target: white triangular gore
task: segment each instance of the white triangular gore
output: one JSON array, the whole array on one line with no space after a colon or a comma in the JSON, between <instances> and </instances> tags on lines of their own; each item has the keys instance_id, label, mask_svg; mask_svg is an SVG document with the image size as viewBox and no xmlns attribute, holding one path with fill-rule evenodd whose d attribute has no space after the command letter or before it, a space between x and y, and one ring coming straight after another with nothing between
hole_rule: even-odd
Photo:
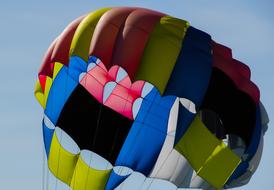
<instances>
[{"instance_id":1,"label":"white triangular gore","mask_svg":"<svg viewBox=\"0 0 274 190\"><path fill-rule=\"evenodd\" d=\"M46 127L50 129L55 129L55 126L51 121L46 115L45 113L44 116L43 121Z\"/></svg>"},{"instance_id":2,"label":"white triangular gore","mask_svg":"<svg viewBox=\"0 0 274 190\"><path fill-rule=\"evenodd\" d=\"M87 68L87 72L88 72L97 66L95 63L91 62L91 64L90 62Z\"/></svg>"},{"instance_id":3,"label":"white triangular gore","mask_svg":"<svg viewBox=\"0 0 274 190\"><path fill-rule=\"evenodd\" d=\"M176 98L176 99L173 105L170 110L168 122L168 129L167 131L168 135L172 135L175 136L177 124L178 119L179 105L179 98Z\"/></svg>"},{"instance_id":4,"label":"white triangular gore","mask_svg":"<svg viewBox=\"0 0 274 190\"><path fill-rule=\"evenodd\" d=\"M105 103L109 97L116 86L117 84L118 83L112 81L105 84L107 85L104 86L103 97L103 103Z\"/></svg>"},{"instance_id":5,"label":"white triangular gore","mask_svg":"<svg viewBox=\"0 0 274 190\"><path fill-rule=\"evenodd\" d=\"M142 89L141 97L143 97L143 98L149 94L154 87L153 85L147 82L146 81Z\"/></svg>"},{"instance_id":6,"label":"white triangular gore","mask_svg":"<svg viewBox=\"0 0 274 190\"><path fill-rule=\"evenodd\" d=\"M80 149L75 141L64 131L62 129L58 127L55 128L55 133L60 144L65 150L75 155L79 153L80 151Z\"/></svg>"},{"instance_id":7,"label":"white triangular gore","mask_svg":"<svg viewBox=\"0 0 274 190\"><path fill-rule=\"evenodd\" d=\"M123 181L119 186L114 189L117 190L157 190L161 189L170 190L176 190L177 188L175 185L168 181L160 179L148 178L146 177L142 174L138 172L133 172L130 176Z\"/></svg>"},{"instance_id":8,"label":"white triangular gore","mask_svg":"<svg viewBox=\"0 0 274 190\"><path fill-rule=\"evenodd\" d=\"M132 174L133 172L133 170L127 167L123 166L115 166L113 169L113 171L116 175L121 176L125 177L123 176L128 176Z\"/></svg>"},{"instance_id":9,"label":"white triangular gore","mask_svg":"<svg viewBox=\"0 0 274 190\"><path fill-rule=\"evenodd\" d=\"M192 113L196 114L196 110L195 105L191 100L184 98L180 98L180 102L186 109Z\"/></svg>"},{"instance_id":10,"label":"white triangular gore","mask_svg":"<svg viewBox=\"0 0 274 190\"><path fill-rule=\"evenodd\" d=\"M111 168L113 167L111 163L99 155L89 150L82 150L80 154L81 159L85 162L86 165L93 169L101 171L113 169Z\"/></svg>"},{"instance_id":11,"label":"white triangular gore","mask_svg":"<svg viewBox=\"0 0 274 190\"><path fill-rule=\"evenodd\" d=\"M143 98L138 98L134 101L133 105L132 110L134 121L135 119L136 118L139 111L141 107L142 101L143 103Z\"/></svg>"},{"instance_id":12,"label":"white triangular gore","mask_svg":"<svg viewBox=\"0 0 274 190\"><path fill-rule=\"evenodd\" d=\"M121 67L119 67L116 77L116 82L118 83L127 76L128 76L127 72Z\"/></svg>"},{"instance_id":13,"label":"white triangular gore","mask_svg":"<svg viewBox=\"0 0 274 190\"><path fill-rule=\"evenodd\" d=\"M82 72L79 76L79 82L81 82L84 77L87 73L86 72Z\"/></svg>"}]
</instances>

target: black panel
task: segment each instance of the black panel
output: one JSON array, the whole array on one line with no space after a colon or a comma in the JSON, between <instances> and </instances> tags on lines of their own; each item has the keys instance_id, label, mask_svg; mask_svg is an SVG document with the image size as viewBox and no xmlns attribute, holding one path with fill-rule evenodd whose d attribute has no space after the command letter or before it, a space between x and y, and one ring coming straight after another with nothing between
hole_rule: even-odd
<instances>
[{"instance_id":1,"label":"black panel","mask_svg":"<svg viewBox=\"0 0 274 190\"><path fill-rule=\"evenodd\" d=\"M255 103L250 96L243 92L238 90L233 82L227 75L217 68L213 68L213 70L209 86L202 105L200 109L202 110L204 109L211 110L217 113L221 120L224 126L225 134L234 134L240 136L245 142L247 146L249 145L255 125L256 113L256 107Z\"/></svg>"},{"instance_id":2,"label":"black panel","mask_svg":"<svg viewBox=\"0 0 274 190\"><path fill-rule=\"evenodd\" d=\"M225 129L223 125L223 123L221 119L218 114L210 110L203 109L200 113L201 117L202 120L205 125L218 139L224 139L226 138L225 133Z\"/></svg>"},{"instance_id":3,"label":"black panel","mask_svg":"<svg viewBox=\"0 0 274 190\"><path fill-rule=\"evenodd\" d=\"M57 125L61 128L72 137L81 149L88 149L100 155L109 161L114 164L131 126L133 121L123 116L111 109L103 105L96 100L85 88L80 85L78 85L66 103L62 111L58 120Z\"/></svg>"}]
</instances>

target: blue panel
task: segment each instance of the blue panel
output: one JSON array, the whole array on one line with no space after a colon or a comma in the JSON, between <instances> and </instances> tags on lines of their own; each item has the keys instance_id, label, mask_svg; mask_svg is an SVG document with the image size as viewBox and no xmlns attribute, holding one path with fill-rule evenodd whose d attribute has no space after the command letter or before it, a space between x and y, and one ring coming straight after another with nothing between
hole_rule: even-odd
<instances>
[{"instance_id":1,"label":"blue panel","mask_svg":"<svg viewBox=\"0 0 274 190\"><path fill-rule=\"evenodd\" d=\"M184 106L180 104L179 107L178 119L176 131L175 141L174 146L175 146L182 137L187 130L189 126L192 122L195 116L196 115L192 113L187 110Z\"/></svg>"},{"instance_id":2,"label":"blue panel","mask_svg":"<svg viewBox=\"0 0 274 190\"><path fill-rule=\"evenodd\" d=\"M69 75L76 81L80 80L79 79L79 75L83 72L86 72L87 68L87 66L88 64L81 58L77 56L74 56L70 57L70 59L68 71Z\"/></svg>"},{"instance_id":3,"label":"blue panel","mask_svg":"<svg viewBox=\"0 0 274 190\"><path fill-rule=\"evenodd\" d=\"M248 162L244 161L242 162L241 162L232 174L226 183L227 184L229 184L231 182L235 179L236 179L245 173L249 166Z\"/></svg>"},{"instance_id":4,"label":"blue panel","mask_svg":"<svg viewBox=\"0 0 274 190\"><path fill-rule=\"evenodd\" d=\"M43 128L43 136L45 149L47 157L49 156L49 152L52 139L54 131L54 129L52 129L48 128L44 122L43 120L42 124Z\"/></svg>"},{"instance_id":5,"label":"blue panel","mask_svg":"<svg viewBox=\"0 0 274 190\"><path fill-rule=\"evenodd\" d=\"M105 189L106 190L112 190L114 189L124 181L129 175L123 176L116 174L113 170L112 173L111 173L106 186Z\"/></svg>"},{"instance_id":6,"label":"blue panel","mask_svg":"<svg viewBox=\"0 0 274 190\"><path fill-rule=\"evenodd\" d=\"M248 160L249 161L250 161L256 153L260 142L261 134L262 130L261 123L261 117L260 110L259 106L257 106L256 111L256 125L254 129L250 145L246 148L245 152L248 156L246 160L241 162L241 163L236 169L230 177L227 183L228 185L232 180L236 179L242 175L246 172L249 166Z\"/></svg>"},{"instance_id":7,"label":"blue panel","mask_svg":"<svg viewBox=\"0 0 274 190\"><path fill-rule=\"evenodd\" d=\"M232 174L228 180L227 180L226 184L228 184L234 180L235 179L236 179L245 173L249 166L248 162L241 162L236 169Z\"/></svg>"},{"instance_id":8,"label":"blue panel","mask_svg":"<svg viewBox=\"0 0 274 190\"><path fill-rule=\"evenodd\" d=\"M200 107L208 86L212 70L211 37L207 34L203 32L192 27L189 27L186 33L183 43L181 51L179 55L168 83L164 95L174 95L178 97L183 97L188 99L194 102L197 107Z\"/></svg>"},{"instance_id":9,"label":"blue panel","mask_svg":"<svg viewBox=\"0 0 274 190\"><path fill-rule=\"evenodd\" d=\"M56 77L51 87L48 97L45 113L49 118L54 125L56 125L57 121L62 110L67 100L77 85L78 83L68 75L67 68L68 67L63 66Z\"/></svg>"},{"instance_id":10,"label":"blue panel","mask_svg":"<svg viewBox=\"0 0 274 190\"><path fill-rule=\"evenodd\" d=\"M155 87L144 99L142 103L141 107L133 124L128 135L126 140L116 161L115 166L126 166L134 170L142 173L148 175L155 163L161 150L163 144L165 140L167 134L167 130L169 115L170 110L175 101L176 97L172 96L168 96L162 97L159 93Z\"/></svg>"},{"instance_id":11,"label":"blue panel","mask_svg":"<svg viewBox=\"0 0 274 190\"><path fill-rule=\"evenodd\" d=\"M90 56L88 62L89 63L96 63L98 59L98 58L94 56Z\"/></svg>"},{"instance_id":12,"label":"blue panel","mask_svg":"<svg viewBox=\"0 0 274 190\"><path fill-rule=\"evenodd\" d=\"M256 111L256 125L253 132L251 141L245 152L248 156L248 161L251 160L256 153L260 142L261 134L262 130L261 121L261 115L259 106L257 106Z\"/></svg>"}]
</instances>

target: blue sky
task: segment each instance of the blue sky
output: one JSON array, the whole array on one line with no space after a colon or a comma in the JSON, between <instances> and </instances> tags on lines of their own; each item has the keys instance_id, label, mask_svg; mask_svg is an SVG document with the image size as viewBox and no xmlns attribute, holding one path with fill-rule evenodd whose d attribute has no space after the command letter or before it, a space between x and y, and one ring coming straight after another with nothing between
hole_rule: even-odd
<instances>
[{"instance_id":1,"label":"blue sky","mask_svg":"<svg viewBox=\"0 0 274 190\"><path fill-rule=\"evenodd\" d=\"M28 0L22 1L8 0L0 0L0 56L1 60L0 65L0 151L0 181L1 189L13 190L18 189L39 190L42 185L42 163L43 149L41 128L42 110L34 98L33 91L38 69L43 55L53 39L63 30L68 23L79 16L101 7L120 6L136 6L145 7L161 11L176 17L188 20L193 26L209 33L213 39L232 48L234 57L249 65L252 72L252 79L259 87L261 91L261 99L267 109L270 120L274 117L274 19L274 1L268 0L257 1L258 3L245 0L239 1L235 0L225 1L215 0L211 1L199 0L194 1L178 0L132 0L72 1L64 0L56 1L50 0L46 1ZM255 190L259 189L273 189L274 183L274 129L271 121L265 137L264 152L260 166L249 184L241 189Z\"/></svg>"}]
</instances>

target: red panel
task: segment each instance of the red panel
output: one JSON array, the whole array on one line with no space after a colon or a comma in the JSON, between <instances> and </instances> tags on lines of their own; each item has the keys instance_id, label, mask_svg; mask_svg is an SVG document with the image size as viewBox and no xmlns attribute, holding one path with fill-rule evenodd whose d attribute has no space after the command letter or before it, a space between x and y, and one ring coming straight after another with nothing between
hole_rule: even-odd
<instances>
[{"instance_id":1,"label":"red panel","mask_svg":"<svg viewBox=\"0 0 274 190\"><path fill-rule=\"evenodd\" d=\"M251 72L249 67L245 64L235 59L233 59L234 64L237 65L238 69L238 73L239 72L245 77L248 79L250 79L251 75Z\"/></svg>"},{"instance_id":2,"label":"red panel","mask_svg":"<svg viewBox=\"0 0 274 190\"><path fill-rule=\"evenodd\" d=\"M42 59L42 64L38 73L38 75L52 76L52 72L50 68L51 58L57 39L55 40L54 40L48 49L44 56L43 61Z\"/></svg>"},{"instance_id":3,"label":"red panel","mask_svg":"<svg viewBox=\"0 0 274 190\"><path fill-rule=\"evenodd\" d=\"M150 10L144 9L137 9L130 14L126 20L125 23L124 29L119 32L113 54L112 65L119 65L123 67L127 72L131 79L133 79L137 70L139 64L142 58L143 52L149 37L149 35L153 30L157 22L159 22L160 18L164 16L164 14Z\"/></svg>"},{"instance_id":4,"label":"red panel","mask_svg":"<svg viewBox=\"0 0 274 190\"><path fill-rule=\"evenodd\" d=\"M91 44L90 49L90 55L93 55L99 58L105 65L108 70L111 66L111 61L113 49L115 45L117 36L128 15L135 9L133 8L113 8L105 13L100 19L96 27L93 35Z\"/></svg>"},{"instance_id":5,"label":"red panel","mask_svg":"<svg viewBox=\"0 0 274 190\"><path fill-rule=\"evenodd\" d=\"M58 39L54 48L51 58L51 62L59 62L67 66L68 66L69 60L69 53L72 40L75 32L78 26L85 16L82 16L70 23L62 33Z\"/></svg>"},{"instance_id":6,"label":"red panel","mask_svg":"<svg viewBox=\"0 0 274 190\"><path fill-rule=\"evenodd\" d=\"M232 80L239 90L243 91L247 94L253 99L256 104L258 104L259 100L260 94L258 87L250 80L250 72L249 67L247 70L247 66L238 61L233 59L231 49L228 48L222 45L215 42L214 41L212 45L213 51L213 67L215 67L221 70Z\"/></svg>"},{"instance_id":7,"label":"red panel","mask_svg":"<svg viewBox=\"0 0 274 190\"><path fill-rule=\"evenodd\" d=\"M43 92L44 92L46 83L46 75L39 75L38 78Z\"/></svg>"},{"instance_id":8,"label":"red panel","mask_svg":"<svg viewBox=\"0 0 274 190\"><path fill-rule=\"evenodd\" d=\"M74 21L62 32L58 38L56 38L47 51L43 59L41 68L40 68L39 72L39 76L43 75L51 77L53 76L54 62L56 62L57 61L66 65L68 64L69 56L69 51L71 42L75 31L81 20L85 17L83 16ZM44 84L42 80L40 80L40 78L44 78L43 77L39 77L39 78L43 91L44 89Z\"/></svg>"}]
</instances>

